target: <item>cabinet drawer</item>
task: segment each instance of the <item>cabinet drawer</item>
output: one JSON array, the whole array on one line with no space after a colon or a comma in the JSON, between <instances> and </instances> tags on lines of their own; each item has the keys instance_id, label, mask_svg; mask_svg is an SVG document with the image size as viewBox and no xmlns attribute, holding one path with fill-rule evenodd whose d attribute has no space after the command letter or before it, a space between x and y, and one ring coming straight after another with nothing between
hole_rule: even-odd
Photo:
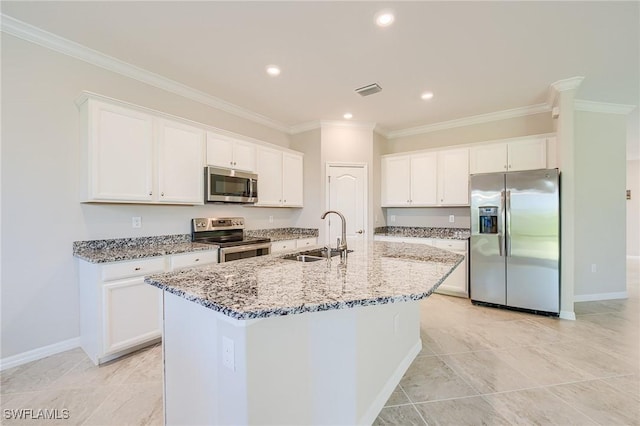
<instances>
[{"instance_id":1,"label":"cabinet drawer","mask_svg":"<svg viewBox=\"0 0 640 426\"><path fill-rule=\"evenodd\" d=\"M305 238L301 239L296 240L296 247L299 248L303 248L305 247L317 245L317 239L315 238Z\"/></svg>"},{"instance_id":2,"label":"cabinet drawer","mask_svg":"<svg viewBox=\"0 0 640 426\"><path fill-rule=\"evenodd\" d=\"M170 264L171 266L171 270L201 265L201 264L216 263L218 259L218 250L212 250L208 251L202 251L176 255L171 256Z\"/></svg>"},{"instance_id":3,"label":"cabinet drawer","mask_svg":"<svg viewBox=\"0 0 640 426\"><path fill-rule=\"evenodd\" d=\"M462 240L435 240L434 245L435 247L455 252L459 252L466 255L467 249L466 241Z\"/></svg>"},{"instance_id":4,"label":"cabinet drawer","mask_svg":"<svg viewBox=\"0 0 640 426\"><path fill-rule=\"evenodd\" d=\"M103 281L107 281L130 277L151 275L150 274L165 272L165 260L163 256L155 258L121 262L105 265L102 269L102 277Z\"/></svg>"},{"instance_id":5,"label":"cabinet drawer","mask_svg":"<svg viewBox=\"0 0 640 426\"><path fill-rule=\"evenodd\" d=\"M284 240L282 241L276 241L271 243L271 253L275 253L292 249L296 248L296 241L294 240Z\"/></svg>"}]
</instances>

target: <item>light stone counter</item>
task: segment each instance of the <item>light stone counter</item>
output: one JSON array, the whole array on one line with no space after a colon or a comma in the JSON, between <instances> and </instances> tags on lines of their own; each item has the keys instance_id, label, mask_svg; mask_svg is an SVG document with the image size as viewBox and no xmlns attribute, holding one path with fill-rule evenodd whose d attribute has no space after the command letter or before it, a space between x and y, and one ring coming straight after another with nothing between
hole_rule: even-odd
<instances>
[{"instance_id":1,"label":"light stone counter","mask_svg":"<svg viewBox=\"0 0 640 426\"><path fill-rule=\"evenodd\" d=\"M186 234L160 236L82 241L73 241L73 256L91 263L106 263L119 261L139 259L192 252L217 250L219 246L191 242L191 236Z\"/></svg>"},{"instance_id":2,"label":"light stone counter","mask_svg":"<svg viewBox=\"0 0 640 426\"><path fill-rule=\"evenodd\" d=\"M329 262L325 260L307 263L283 259L284 254L265 256L150 276L145 279L147 283L238 320L242 320L390 303L422 299L429 296L462 260L463 256L429 246L383 242L368 242L350 246L355 252L349 253L346 265L340 262L338 255Z\"/></svg>"}]
</instances>

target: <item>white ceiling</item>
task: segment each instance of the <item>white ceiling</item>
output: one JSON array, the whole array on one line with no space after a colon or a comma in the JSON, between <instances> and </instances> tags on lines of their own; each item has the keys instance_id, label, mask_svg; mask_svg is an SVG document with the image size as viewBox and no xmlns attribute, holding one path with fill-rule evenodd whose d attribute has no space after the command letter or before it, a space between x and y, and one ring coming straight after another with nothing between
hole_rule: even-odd
<instances>
[{"instance_id":1,"label":"white ceiling","mask_svg":"<svg viewBox=\"0 0 640 426\"><path fill-rule=\"evenodd\" d=\"M2 13L269 118L287 127L319 120L339 120L349 110L357 121L374 122L389 132L471 116L545 103L551 82L576 76L585 76L577 97L585 100L638 105L640 91L639 2L625 2L347 2L206 2L118 2L48 2L2 1ZM375 13L384 8L394 9L397 21L389 28L377 28L373 22ZM377 81L383 88L382 92L362 99L353 89ZM283 73L275 79L265 75L266 64L279 64ZM427 103L419 98L424 90L432 90L436 97Z\"/></svg>"}]
</instances>

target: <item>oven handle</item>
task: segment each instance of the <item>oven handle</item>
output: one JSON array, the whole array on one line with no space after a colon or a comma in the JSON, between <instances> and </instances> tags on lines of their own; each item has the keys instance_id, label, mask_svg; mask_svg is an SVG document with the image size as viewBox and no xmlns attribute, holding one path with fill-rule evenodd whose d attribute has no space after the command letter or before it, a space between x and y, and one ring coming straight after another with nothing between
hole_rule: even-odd
<instances>
[{"instance_id":1,"label":"oven handle","mask_svg":"<svg viewBox=\"0 0 640 426\"><path fill-rule=\"evenodd\" d=\"M270 253L271 243L264 243L249 245L244 245L231 247L221 248L220 249L221 254L232 253L236 253L246 251L268 248Z\"/></svg>"}]
</instances>

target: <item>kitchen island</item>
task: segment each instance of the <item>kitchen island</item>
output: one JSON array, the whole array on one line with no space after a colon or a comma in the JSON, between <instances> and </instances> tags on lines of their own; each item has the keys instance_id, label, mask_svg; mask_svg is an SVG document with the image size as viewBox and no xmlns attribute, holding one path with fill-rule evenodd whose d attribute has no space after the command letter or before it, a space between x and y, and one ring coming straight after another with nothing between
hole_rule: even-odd
<instances>
[{"instance_id":1,"label":"kitchen island","mask_svg":"<svg viewBox=\"0 0 640 426\"><path fill-rule=\"evenodd\" d=\"M164 290L164 318L165 424L371 424L421 348L418 301L429 296L462 260L463 256L428 246L381 242L354 244L346 262L338 258L307 263L284 259L284 253L151 276L144 281Z\"/></svg>"}]
</instances>

